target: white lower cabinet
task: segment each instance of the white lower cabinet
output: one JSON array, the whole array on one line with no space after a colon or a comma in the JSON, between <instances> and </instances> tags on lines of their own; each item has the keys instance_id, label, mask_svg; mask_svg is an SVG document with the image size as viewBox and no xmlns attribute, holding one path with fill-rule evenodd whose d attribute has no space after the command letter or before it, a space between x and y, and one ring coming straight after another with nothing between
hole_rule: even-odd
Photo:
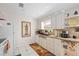
<instances>
[{"instance_id":1,"label":"white lower cabinet","mask_svg":"<svg viewBox=\"0 0 79 59\"><path fill-rule=\"evenodd\" d=\"M62 49L63 51L63 47L60 39L51 38L47 38L47 48L46 49L50 52L58 56L62 56L63 52Z\"/></svg>"},{"instance_id":2,"label":"white lower cabinet","mask_svg":"<svg viewBox=\"0 0 79 59\"><path fill-rule=\"evenodd\" d=\"M48 39L46 38L40 38L42 39L42 43L41 41L42 45L41 46L46 49L47 44L46 40Z\"/></svg>"},{"instance_id":3,"label":"white lower cabinet","mask_svg":"<svg viewBox=\"0 0 79 59\"><path fill-rule=\"evenodd\" d=\"M47 38L47 50L52 53L54 54L54 39L52 38Z\"/></svg>"},{"instance_id":4,"label":"white lower cabinet","mask_svg":"<svg viewBox=\"0 0 79 59\"><path fill-rule=\"evenodd\" d=\"M43 42L43 38L40 37L39 39L39 43L41 46L45 46L42 44L46 44Z\"/></svg>"},{"instance_id":5,"label":"white lower cabinet","mask_svg":"<svg viewBox=\"0 0 79 59\"><path fill-rule=\"evenodd\" d=\"M35 42L38 43L39 43L39 38L37 34L36 37L34 38L36 38Z\"/></svg>"},{"instance_id":6,"label":"white lower cabinet","mask_svg":"<svg viewBox=\"0 0 79 59\"><path fill-rule=\"evenodd\" d=\"M46 38L40 37L38 35L37 39L38 37L37 43L50 52L57 56L65 56L65 53L67 53L65 48L64 50L64 45L65 45L67 44L63 43L63 41L59 39L53 38L48 38L50 37ZM79 43L75 43L73 42L75 45L75 51L74 49L75 53L73 54L69 54L73 56L76 56L74 55L79 56ZM70 51L72 53L73 53L72 50L73 49L68 48L67 51ZM69 44L68 46L70 47L72 45ZM69 49L70 49L71 50L69 50Z\"/></svg>"},{"instance_id":7,"label":"white lower cabinet","mask_svg":"<svg viewBox=\"0 0 79 59\"><path fill-rule=\"evenodd\" d=\"M37 42L38 44L42 46L42 47L46 49L47 43L46 42L47 38L45 38L39 37L39 40Z\"/></svg>"},{"instance_id":8,"label":"white lower cabinet","mask_svg":"<svg viewBox=\"0 0 79 59\"><path fill-rule=\"evenodd\" d=\"M77 43L76 50L76 55L79 56L79 43Z\"/></svg>"},{"instance_id":9,"label":"white lower cabinet","mask_svg":"<svg viewBox=\"0 0 79 59\"><path fill-rule=\"evenodd\" d=\"M45 38L39 37L39 39L37 43L42 46L42 47L46 49L50 52L54 54L54 55L61 56L63 52L62 51L63 47L60 39L50 38Z\"/></svg>"},{"instance_id":10,"label":"white lower cabinet","mask_svg":"<svg viewBox=\"0 0 79 59\"><path fill-rule=\"evenodd\" d=\"M62 56L63 51L62 53L63 47L61 43L61 40L59 39L54 39L54 43L55 55L60 56Z\"/></svg>"}]
</instances>

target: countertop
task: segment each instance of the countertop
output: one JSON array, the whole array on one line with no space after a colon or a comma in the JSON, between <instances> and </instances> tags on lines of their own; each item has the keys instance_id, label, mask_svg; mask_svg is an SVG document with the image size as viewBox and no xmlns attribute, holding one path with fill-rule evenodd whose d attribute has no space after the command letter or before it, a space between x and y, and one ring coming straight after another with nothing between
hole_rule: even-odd
<instances>
[{"instance_id":1,"label":"countertop","mask_svg":"<svg viewBox=\"0 0 79 59\"><path fill-rule=\"evenodd\" d=\"M39 37L48 38L54 38L62 40L70 41L74 42L78 42L79 44L79 38L73 39L75 38L67 38L57 37L53 35L49 36L44 35L40 34L39 33Z\"/></svg>"}]
</instances>

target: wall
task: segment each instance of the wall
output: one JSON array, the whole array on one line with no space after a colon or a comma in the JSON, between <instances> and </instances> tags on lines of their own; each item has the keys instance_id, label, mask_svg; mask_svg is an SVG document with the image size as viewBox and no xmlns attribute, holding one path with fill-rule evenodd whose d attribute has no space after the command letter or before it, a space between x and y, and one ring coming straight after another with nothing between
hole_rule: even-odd
<instances>
[{"instance_id":1,"label":"wall","mask_svg":"<svg viewBox=\"0 0 79 59\"><path fill-rule=\"evenodd\" d=\"M15 21L14 22L14 37L15 41L14 42L14 46L16 46L14 50L16 50L18 49L19 48L21 52L23 52L21 51L25 48L28 48L27 45L35 42L35 26L36 28L35 23L33 19L28 19L25 17L21 15L22 16L17 17ZM31 37L24 37L24 39L21 35L21 21L24 21L31 22ZM18 51L16 51L15 51L15 53L16 55L16 52L17 52L18 53Z\"/></svg>"},{"instance_id":2,"label":"wall","mask_svg":"<svg viewBox=\"0 0 79 59\"><path fill-rule=\"evenodd\" d=\"M7 27L7 38L10 42L10 48L7 55L15 55L20 52L17 50L19 49L22 54L22 50L29 47L26 47L30 44L35 42L35 30L36 24L34 19L28 19L24 13L25 12L20 12L18 13L14 12L14 14L13 14L9 12L6 12L8 11L3 9L1 10L0 11L0 15L1 17L6 19L6 21L11 23L11 25ZM21 21L27 21L31 22L31 37L24 37L26 38L21 37ZM10 10L10 9L9 8L9 10ZM5 27L5 29L6 29L6 28ZM25 53L26 53L26 52L25 51Z\"/></svg>"},{"instance_id":3,"label":"wall","mask_svg":"<svg viewBox=\"0 0 79 59\"><path fill-rule=\"evenodd\" d=\"M2 30L4 34L3 37L5 36L7 39L8 41L9 39L10 44L10 48L7 54L5 55L13 55L13 21L11 20L13 20L11 16L0 10L0 17L4 19L5 19L5 25L1 26L5 28L4 29L3 31L2 28L0 26L1 30L0 30L2 33ZM8 26L6 23L9 22L12 24Z\"/></svg>"}]
</instances>

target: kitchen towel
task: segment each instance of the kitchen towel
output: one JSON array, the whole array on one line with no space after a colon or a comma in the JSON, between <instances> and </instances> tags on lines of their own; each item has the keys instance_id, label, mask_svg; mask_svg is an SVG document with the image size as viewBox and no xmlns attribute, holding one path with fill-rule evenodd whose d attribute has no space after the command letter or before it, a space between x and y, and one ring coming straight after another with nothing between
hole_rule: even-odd
<instances>
[{"instance_id":1,"label":"kitchen towel","mask_svg":"<svg viewBox=\"0 0 79 59\"><path fill-rule=\"evenodd\" d=\"M4 54L7 53L10 47L10 44L8 39L4 46Z\"/></svg>"}]
</instances>

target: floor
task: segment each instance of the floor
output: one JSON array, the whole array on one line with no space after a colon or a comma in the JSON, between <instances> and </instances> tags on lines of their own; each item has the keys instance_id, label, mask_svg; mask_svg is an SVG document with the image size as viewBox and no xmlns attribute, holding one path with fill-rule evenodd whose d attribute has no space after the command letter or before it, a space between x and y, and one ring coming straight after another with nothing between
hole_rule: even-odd
<instances>
[{"instance_id":1,"label":"floor","mask_svg":"<svg viewBox=\"0 0 79 59\"><path fill-rule=\"evenodd\" d=\"M36 51L39 56L55 56L55 55L51 53L36 43L30 44L30 46Z\"/></svg>"},{"instance_id":2,"label":"floor","mask_svg":"<svg viewBox=\"0 0 79 59\"><path fill-rule=\"evenodd\" d=\"M29 45L29 44L25 46L23 48L23 46L18 50L20 51L17 51L15 55L19 56L21 53L21 56L39 56Z\"/></svg>"}]
</instances>

